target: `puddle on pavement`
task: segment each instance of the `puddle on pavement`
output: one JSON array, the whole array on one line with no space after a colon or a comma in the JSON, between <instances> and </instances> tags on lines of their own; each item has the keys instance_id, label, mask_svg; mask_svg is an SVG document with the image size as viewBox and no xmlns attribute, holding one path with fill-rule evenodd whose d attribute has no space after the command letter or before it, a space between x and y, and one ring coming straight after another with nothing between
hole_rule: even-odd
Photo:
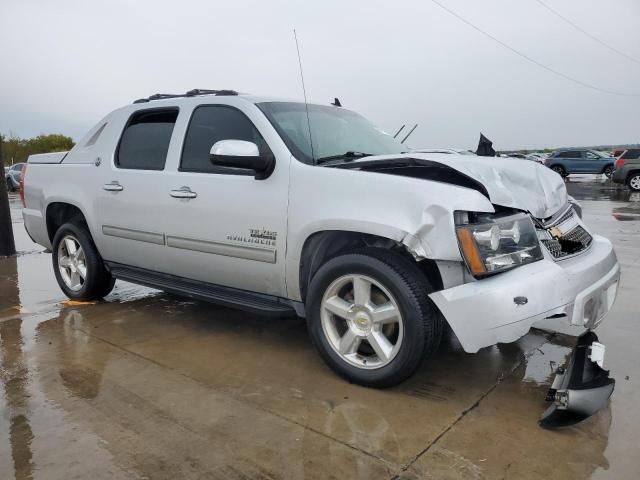
<instances>
[{"instance_id":1,"label":"puddle on pavement","mask_svg":"<svg viewBox=\"0 0 640 480\"><path fill-rule=\"evenodd\" d=\"M582 179L572 180L570 177L565 183L569 195L579 201L583 200L604 201L627 202L640 202L640 192L633 192L623 185L614 183L610 180L592 181L585 181Z\"/></svg>"}]
</instances>

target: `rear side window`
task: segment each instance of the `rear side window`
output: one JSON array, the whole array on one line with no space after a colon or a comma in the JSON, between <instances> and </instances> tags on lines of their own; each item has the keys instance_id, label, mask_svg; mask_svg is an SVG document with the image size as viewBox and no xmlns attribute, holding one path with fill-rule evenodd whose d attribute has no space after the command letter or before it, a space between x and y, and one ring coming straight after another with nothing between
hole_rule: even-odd
<instances>
[{"instance_id":1,"label":"rear side window","mask_svg":"<svg viewBox=\"0 0 640 480\"><path fill-rule=\"evenodd\" d=\"M636 159L640 158L640 149L630 149L623 153L622 158L631 160L632 159Z\"/></svg>"},{"instance_id":2,"label":"rear side window","mask_svg":"<svg viewBox=\"0 0 640 480\"><path fill-rule=\"evenodd\" d=\"M561 152L555 157L558 158L568 158L566 159L573 158L580 158L582 157L581 152L577 151L564 151L566 152Z\"/></svg>"},{"instance_id":3,"label":"rear side window","mask_svg":"<svg viewBox=\"0 0 640 480\"><path fill-rule=\"evenodd\" d=\"M132 115L121 137L116 157L116 167L127 169L154 170L164 170L169 144L178 113L177 107L171 109L156 109L137 112Z\"/></svg>"},{"instance_id":4,"label":"rear side window","mask_svg":"<svg viewBox=\"0 0 640 480\"><path fill-rule=\"evenodd\" d=\"M257 145L261 153L266 153L268 149L266 143L253 124L244 113L235 108L221 105L208 105L197 107L193 112L184 141L180 170L190 172L254 175L244 170L212 165L210 161L210 150L214 143L221 140L241 140L253 142Z\"/></svg>"},{"instance_id":5,"label":"rear side window","mask_svg":"<svg viewBox=\"0 0 640 480\"><path fill-rule=\"evenodd\" d=\"M598 155L593 152L587 151L586 154L586 158L589 159L601 159L602 157Z\"/></svg>"}]
</instances>

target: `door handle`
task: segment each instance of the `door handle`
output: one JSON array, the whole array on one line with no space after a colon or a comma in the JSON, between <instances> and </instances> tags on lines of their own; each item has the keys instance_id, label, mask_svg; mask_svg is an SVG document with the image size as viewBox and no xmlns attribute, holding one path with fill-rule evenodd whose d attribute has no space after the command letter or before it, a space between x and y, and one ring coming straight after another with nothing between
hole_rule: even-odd
<instances>
[{"instance_id":1,"label":"door handle","mask_svg":"<svg viewBox=\"0 0 640 480\"><path fill-rule=\"evenodd\" d=\"M169 193L171 197L185 199L189 199L196 198L198 193L191 191L190 187L184 186L180 188L175 190L171 190Z\"/></svg>"},{"instance_id":2,"label":"door handle","mask_svg":"<svg viewBox=\"0 0 640 480\"><path fill-rule=\"evenodd\" d=\"M105 184L103 186L103 190L107 191L116 192L121 191L125 188L116 181L112 181L111 183Z\"/></svg>"}]
</instances>

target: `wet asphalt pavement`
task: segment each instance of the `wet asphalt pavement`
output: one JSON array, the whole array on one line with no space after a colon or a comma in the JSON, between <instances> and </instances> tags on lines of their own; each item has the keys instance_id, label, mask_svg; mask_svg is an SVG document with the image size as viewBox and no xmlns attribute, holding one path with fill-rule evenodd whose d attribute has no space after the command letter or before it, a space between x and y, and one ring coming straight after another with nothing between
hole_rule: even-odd
<instances>
[{"instance_id":1,"label":"wet asphalt pavement","mask_svg":"<svg viewBox=\"0 0 640 480\"><path fill-rule=\"evenodd\" d=\"M0 479L144 478L159 479L213 478L218 479L360 478L367 479L467 478L583 478L640 479L640 345L640 196L596 177L568 181L569 193L582 202L588 226L613 240L623 271L617 302L597 333L607 347L606 366L618 382L609 407L577 426L550 432L537 426L555 363L563 363L575 339L534 330L518 342L487 348L474 355L464 353L452 338L408 382L390 390L374 390L348 384L330 371L313 350L302 319L271 319L176 297L120 281L105 302L82 305L67 301L55 283L49 255L30 241L23 229L17 197L12 199L14 229L20 256L0 261Z\"/></svg>"}]
</instances>

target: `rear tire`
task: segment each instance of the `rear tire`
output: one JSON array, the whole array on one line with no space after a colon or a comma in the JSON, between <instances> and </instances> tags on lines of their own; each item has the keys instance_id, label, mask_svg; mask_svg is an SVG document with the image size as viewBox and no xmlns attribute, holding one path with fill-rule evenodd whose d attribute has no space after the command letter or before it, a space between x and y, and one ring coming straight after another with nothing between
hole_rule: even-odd
<instances>
[{"instance_id":1,"label":"rear tire","mask_svg":"<svg viewBox=\"0 0 640 480\"><path fill-rule=\"evenodd\" d=\"M428 297L433 288L414 262L395 252L374 248L365 248L333 258L323 265L314 276L311 282L307 299L307 322L312 341L327 364L337 373L353 383L365 386L383 388L395 385L405 380L415 371L425 357L437 350L442 336L443 324L442 316Z\"/></svg>"},{"instance_id":2,"label":"rear tire","mask_svg":"<svg viewBox=\"0 0 640 480\"><path fill-rule=\"evenodd\" d=\"M629 176L627 183L629 187L632 191L640 191L640 172L635 172Z\"/></svg>"},{"instance_id":3,"label":"rear tire","mask_svg":"<svg viewBox=\"0 0 640 480\"><path fill-rule=\"evenodd\" d=\"M55 277L60 287L69 298L76 300L95 300L100 299L112 292L115 280L107 270L101 257L86 227L70 223L65 223L57 231L53 240L52 259Z\"/></svg>"}]
</instances>

